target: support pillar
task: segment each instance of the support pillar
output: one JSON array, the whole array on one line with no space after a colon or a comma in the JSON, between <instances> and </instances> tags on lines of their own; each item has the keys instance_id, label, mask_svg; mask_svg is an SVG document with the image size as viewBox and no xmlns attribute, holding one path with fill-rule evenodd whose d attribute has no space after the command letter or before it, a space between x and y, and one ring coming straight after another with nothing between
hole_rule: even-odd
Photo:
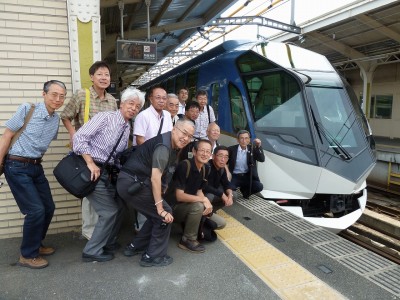
<instances>
[{"instance_id":1,"label":"support pillar","mask_svg":"<svg viewBox=\"0 0 400 300\"><path fill-rule=\"evenodd\" d=\"M67 0L70 49L73 92L83 87L86 88L92 85L88 71L90 66L96 61L101 60L101 42L100 19L100 0Z\"/></svg>"},{"instance_id":2,"label":"support pillar","mask_svg":"<svg viewBox=\"0 0 400 300\"><path fill-rule=\"evenodd\" d=\"M363 80L363 99L361 105L362 110L364 113L367 119L369 119L371 106L371 91L374 72L377 66L378 66L376 62L361 62L357 63L360 68L360 75Z\"/></svg>"}]
</instances>

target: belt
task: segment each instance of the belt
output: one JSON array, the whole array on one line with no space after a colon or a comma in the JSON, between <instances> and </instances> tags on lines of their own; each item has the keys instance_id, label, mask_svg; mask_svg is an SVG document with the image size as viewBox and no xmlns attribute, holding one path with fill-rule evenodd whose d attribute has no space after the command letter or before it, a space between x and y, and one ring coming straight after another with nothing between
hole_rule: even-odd
<instances>
[{"instance_id":1,"label":"belt","mask_svg":"<svg viewBox=\"0 0 400 300\"><path fill-rule=\"evenodd\" d=\"M248 173L234 173L233 175L239 176L242 177L248 175Z\"/></svg>"},{"instance_id":2,"label":"belt","mask_svg":"<svg viewBox=\"0 0 400 300\"><path fill-rule=\"evenodd\" d=\"M36 165L41 164L42 160L42 157L38 158L28 158L19 156L9 155L8 154L7 159L21 162L26 163L28 163Z\"/></svg>"},{"instance_id":3,"label":"belt","mask_svg":"<svg viewBox=\"0 0 400 300\"><path fill-rule=\"evenodd\" d=\"M114 164L108 164L102 163L95 161L95 163L98 167L108 171L109 172L110 172L114 169L118 169L117 168Z\"/></svg>"}]
</instances>

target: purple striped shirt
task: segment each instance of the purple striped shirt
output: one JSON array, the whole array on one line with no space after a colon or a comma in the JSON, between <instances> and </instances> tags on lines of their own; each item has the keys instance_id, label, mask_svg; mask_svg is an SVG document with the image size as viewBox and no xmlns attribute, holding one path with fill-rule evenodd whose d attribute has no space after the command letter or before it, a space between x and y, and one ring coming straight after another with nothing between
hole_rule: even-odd
<instances>
[{"instance_id":1,"label":"purple striped shirt","mask_svg":"<svg viewBox=\"0 0 400 300\"><path fill-rule=\"evenodd\" d=\"M80 128L75 134L73 138L73 150L75 153L80 155L85 154L90 154L93 160L97 162L104 163L108 157L123 131L125 131L118 145L109 162L111 164L112 164L117 153L122 151L127 148L128 141L130 130L129 124L123 118L120 110L115 111L101 112L97 114Z\"/></svg>"}]
</instances>

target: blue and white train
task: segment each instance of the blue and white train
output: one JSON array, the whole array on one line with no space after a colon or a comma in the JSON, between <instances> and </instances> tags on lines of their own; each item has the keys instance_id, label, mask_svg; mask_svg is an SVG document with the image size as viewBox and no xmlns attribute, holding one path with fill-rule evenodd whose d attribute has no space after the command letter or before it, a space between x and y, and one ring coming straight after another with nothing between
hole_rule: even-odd
<instances>
[{"instance_id":1,"label":"blue and white train","mask_svg":"<svg viewBox=\"0 0 400 300\"><path fill-rule=\"evenodd\" d=\"M337 232L351 226L361 215L367 202L366 179L376 163L374 143L368 123L361 109L357 98L349 84L342 79L324 56L290 44L269 42L228 41L196 57L140 87L143 91L154 85L161 85L169 92L176 92L180 87L187 86L192 97L197 89L207 89L209 102L216 114L218 124L221 128L221 143L229 146L236 143L235 135L239 129L248 129L254 137L261 138L266 158L265 163L258 163L259 176L264 185L264 190L259 194L264 198L280 204L283 208L296 214L315 224Z\"/></svg>"}]
</instances>

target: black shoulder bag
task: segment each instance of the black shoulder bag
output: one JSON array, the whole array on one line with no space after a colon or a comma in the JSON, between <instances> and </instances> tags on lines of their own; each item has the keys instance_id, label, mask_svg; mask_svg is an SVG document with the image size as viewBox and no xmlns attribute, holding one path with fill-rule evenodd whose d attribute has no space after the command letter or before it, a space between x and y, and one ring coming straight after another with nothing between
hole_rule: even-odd
<instances>
[{"instance_id":1,"label":"black shoulder bag","mask_svg":"<svg viewBox=\"0 0 400 300\"><path fill-rule=\"evenodd\" d=\"M86 162L81 155L77 155L73 152L71 152L61 160L54 169L53 173L55 177L62 187L77 198L82 198L88 195L93 192L101 176L98 177L96 181L91 181L91 172L87 166ZM117 147L124 133L124 129L117 142L113 148L106 161L101 169L100 175L111 158Z\"/></svg>"}]
</instances>

